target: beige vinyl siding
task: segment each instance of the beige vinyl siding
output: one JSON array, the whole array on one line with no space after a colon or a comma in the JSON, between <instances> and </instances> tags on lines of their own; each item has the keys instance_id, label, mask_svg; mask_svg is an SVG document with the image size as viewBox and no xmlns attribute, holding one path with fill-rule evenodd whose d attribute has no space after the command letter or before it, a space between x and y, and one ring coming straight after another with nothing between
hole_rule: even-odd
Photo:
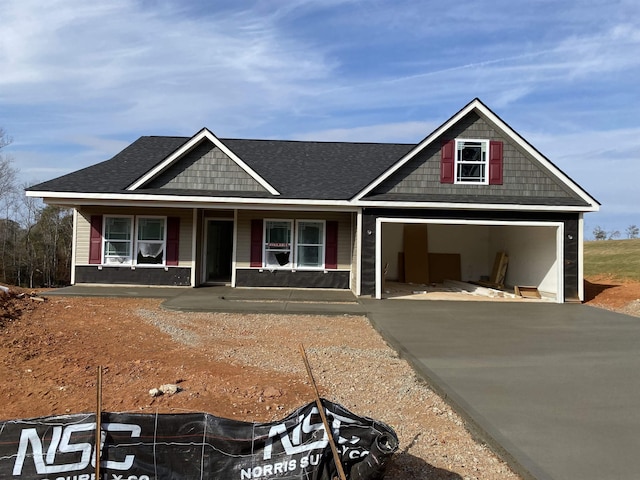
<instances>
[{"instance_id":1,"label":"beige vinyl siding","mask_svg":"<svg viewBox=\"0 0 640 480\"><path fill-rule=\"evenodd\" d=\"M78 209L77 222L76 255L75 260L76 265L88 265L89 259L91 215L155 216L180 217L179 257L179 266L184 267L188 267L192 266L192 245L193 215L191 209L166 209L144 208L118 207L98 208L100 207L87 207Z\"/></svg>"},{"instance_id":2,"label":"beige vinyl siding","mask_svg":"<svg viewBox=\"0 0 640 480\"><path fill-rule=\"evenodd\" d=\"M339 212L293 212L271 211L239 211L237 222L237 247L236 268L250 268L251 234L251 220L258 219L315 220L338 221L338 269L347 270L351 268L352 241L351 234L351 214Z\"/></svg>"},{"instance_id":3,"label":"beige vinyl siding","mask_svg":"<svg viewBox=\"0 0 640 480\"><path fill-rule=\"evenodd\" d=\"M82 209L78 209L76 231L76 239L75 264L78 265L85 265L89 263L90 233L90 220L91 214L89 211Z\"/></svg>"}]
</instances>

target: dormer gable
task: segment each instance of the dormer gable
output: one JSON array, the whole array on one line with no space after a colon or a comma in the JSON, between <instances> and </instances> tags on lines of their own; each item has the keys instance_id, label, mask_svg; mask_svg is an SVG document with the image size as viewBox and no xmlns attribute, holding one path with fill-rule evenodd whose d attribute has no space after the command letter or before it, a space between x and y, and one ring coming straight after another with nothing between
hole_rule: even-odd
<instances>
[{"instance_id":1,"label":"dormer gable","mask_svg":"<svg viewBox=\"0 0 640 480\"><path fill-rule=\"evenodd\" d=\"M279 192L230 149L208 129L203 128L175 151L130 185L126 190L135 191L154 189L251 192L267 192L272 195L279 195Z\"/></svg>"},{"instance_id":2,"label":"dormer gable","mask_svg":"<svg viewBox=\"0 0 640 480\"><path fill-rule=\"evenodd\" d=\"M597 210L599 204L580 187L480 101L476 98L439 127L356 196L355 200L368 200L412 203L511 204L583 207Z\"/></svg>"}]
</instances>

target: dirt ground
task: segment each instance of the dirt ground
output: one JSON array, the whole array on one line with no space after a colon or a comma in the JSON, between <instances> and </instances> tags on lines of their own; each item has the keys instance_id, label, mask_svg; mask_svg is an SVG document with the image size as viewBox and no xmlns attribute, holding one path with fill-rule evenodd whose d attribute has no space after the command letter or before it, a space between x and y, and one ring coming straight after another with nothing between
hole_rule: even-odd
<instances>
[{"instance_id":1,"label":"dirt ground","mask_svg":"<svg viewBox=\"0 0 640 480\"><path fill-rule=\"evenodd\" d=\"M404 479L518 479L513 472L467 432L461 419L391 350L363 317L344 317L179 313L163 310L158 299L50 297L43 301L31 297L35 293L11 287L10 294L0 294L0 420L96 411L97 366L103 366L103 411L175 412L194 411L247 421L264 422L283 418L295 408L313 400L313 394L299 350L299 343L304 345L321 394L358 414L384 421L396 430L401 443L385 478ZM619 283L606 278L591 278L585 283L587 304L640 316L640 283ZM148 390L170 383L178 384L183 391L153 398Z\"/></svg>"}]
</instances>

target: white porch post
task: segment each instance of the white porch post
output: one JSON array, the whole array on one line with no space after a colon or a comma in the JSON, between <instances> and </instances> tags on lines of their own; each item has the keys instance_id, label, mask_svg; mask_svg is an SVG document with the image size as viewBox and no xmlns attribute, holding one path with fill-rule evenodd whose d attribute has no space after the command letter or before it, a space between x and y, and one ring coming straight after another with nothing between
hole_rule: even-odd
<instances>
[{"instance_id":1,"label":"white porch post","mask_svg":"<svg viewBox=\"0 0 640 480\"><path fill-rule=\"evenodd\" d=\"M192 214L192 234L191 263L191 287L197 286L197 271L198 271L196 262L197 260L197 251L198 243L197 239L198 225L198 209L193 207Z\"/></svg>"}]
</instances>

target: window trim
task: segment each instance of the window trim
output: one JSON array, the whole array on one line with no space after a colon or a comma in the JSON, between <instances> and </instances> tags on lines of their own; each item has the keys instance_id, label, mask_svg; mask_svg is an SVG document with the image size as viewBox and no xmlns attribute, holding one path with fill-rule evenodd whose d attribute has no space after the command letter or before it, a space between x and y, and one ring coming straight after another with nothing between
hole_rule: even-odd
<instances>
[{"instance_id":1,"label":"window trim","mask_svg":"<svg viewBox=\"0 0 640 480\"><path fill-rule=\"evenodd\" d=\"M295 222L293 219L283 219L265 218L263 221L262 250L262 267L271 270L288 270L295 269L294 257L295 255L295 244L294 240L295 230L294 232ZM267 253L272 250L267 248L267 224L270 222L287 222L290 226L290 245L289 249L290 255L289 261L287 265L269 265L267 262Z\"/></svg>"},{"instance_id":2,"label":"window trim","mask_svg":"<svg viewBox=\"0 0 640 480\"><path fill-rule=\"evenodd\" d=\"M325 257L326 255L326 220L320 219L295 219L295 228L296 236L294 240L295 248L294 264L296 269L305 270L324 270L326 261ZM298 249L300 245L298 231L299 223L310 223L322 224L322 231L320 247L320 256L321 262L319 266L300 266L298 260ZM316 246L316 244L303 244L301 245Z\"/></svg>"},{"instance_id":3,"label":"window trim","mask_svg":"<svg viewBox=\"0 0 640 480\"><path fill-rule=\"evenodd\" d=\"M101 266L108 267L126 267L163 268L167 266L167 250L168 228L168 217L159 215L131 215L103 214L101 240L102 244L101 261ZM163 256L162 263L138 263L137 258L139 223L141 219L164 219L164 237L162 242ZM107 252L106 224L109 218L127 218L131 220L131 228L130 232L131 236L129 254L129 261L125 263L109 263L106 261L108 257Z\"/></svg>"},{"instance_id":4,"label":"window trim","mask_svg":"<svg viewBox=\"0 0 640 480\"><path fill-rule=\"evenodd\" d=\"M135 252L134 265L138 265L148 267L163 267L166 265L167 253L167 241L168 233L167 216L150 215L135 216L135 242L133 250ZM146 242L158 244L162 243L162 254L163 252L162 262L158 263L137 263L138 243L141 242L138 237L140 230L140 221L145 219L158 219L163 220L164 225L163 228L163 238L161 242L156 240L151 241L147 240L142 240Z\"/></svg>"},{"instance_id":5,"label":"window trim","mask_svg":"<svg viewBox=\"0 0 640 480\"><path fill-rule=\"evenodd\" d=\"M101 264L105 266L130 266L134 265L133 260L133 246L135 241L133 232L135 221L135 217L132 215L112 215L106 214L103 216L102 237L102 253ZM107 238L107 221L114 218L126 218L131 220L130 227L129 251L128 254L129 261L120 263L110 263L106 260L115 256L107 254L107 245L111 240Z\"/></svg>"},{"instance_id":6,"label":"window trim","mask_svg":"<svg viewBox=\"0 0 640 480\"><path fill-rule=\"evenodd\" d=\"M456 138L454 141L454 184L463 185L489 185L489 169L490 147L490 139L464 138ZM460 180L459 169L460 166L466 164L459 159L459 145L464 142L471 142L482 144L485 155L484 158L481 162L473 162L483 167L483 173L481 181L470 181Z\"/></svg>"},{"instance_id":7,"label":"window trim","mask_svg":"<svg viewBox=\"0 0 640 480\"><path fill-rule=\"evenodd\" d=\"M325 270L326 266L327 231L325 219L309 219L305 218L295 219L271 218L263 218L262 246L262 268L273 270L282 270L293 271L297 270L312 271L320 271ZM267 236L267 226L269 222L286 222L290 225L291 231L290 254L290 259L288 264L284 266L267 264L267 255L268 251L266 242ZM322 232L320 248L321 262L320 266L302 266L298 264L298 247L302 245L308 245L313 246L316 244L300 244L298 230L300 223L309 223L322 224Z\"/></svg>"}]
</instances>

